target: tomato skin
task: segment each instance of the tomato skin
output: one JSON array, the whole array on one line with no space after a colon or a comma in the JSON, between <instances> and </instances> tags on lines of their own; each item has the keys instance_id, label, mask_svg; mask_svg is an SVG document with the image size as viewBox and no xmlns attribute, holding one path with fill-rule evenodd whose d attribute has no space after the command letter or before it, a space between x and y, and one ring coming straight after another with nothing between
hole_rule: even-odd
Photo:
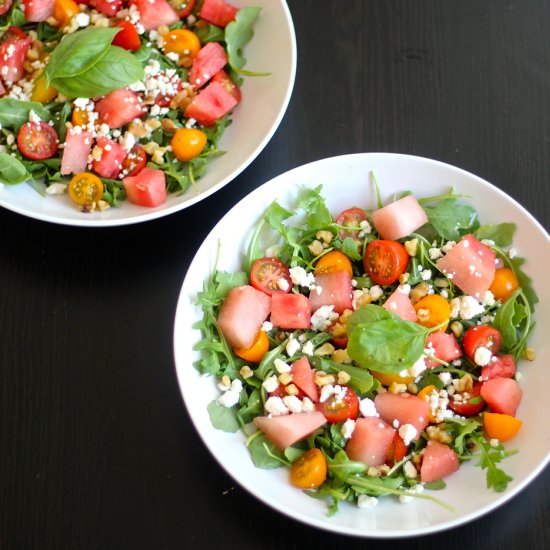
<instances>
[{"instance_id":1,"label":"tomato skin","mask_svg":"<svg viewBox=\"0 0 550 550\"><path fill-rule=\"evenodd\" d=\"M345 254L337 250L333 250L322 256L317 262L314 271L315 276L322 273L330 273L338 271L347 271L353 278L353 270L351 262Z\"/></svg>"},{"instance_id":2,"label":"tomato skin","mask_svg":"<svg viewBox=\"0 0 550 550\"><path fill-rule=\"evenodd\" d=\"M41 121L39 122L29 122L23 125L19 131L17 141L18 146L22 154L26 157L33 160L41 160L49 158L55 154L58 148L59 142L55 129L46 122Z\"/></svg>"},{"instance_id":3,"label":"tomato skin","mask_svg":"<svg viewBox=\"0 0 550 550\"><path fill-rule=\"evenodd\" d=\"M275 258L266 257L256 260L252 266L250 276L250 281L252 286L270 296L277 292L289 293L292 287L292 282L288 267L282 262ZM279 287L279 282L282 278L289 284L284 288Z\"/></svg>"},{"instance_id":4,"label":"tomato skin","mask_svg":"<svg viewBox=\"0 0 550 550\"><path fill-rule=\"evenodd\" d=\"M181 19L190 15L194 8L197 0L169 0L169 3L172 7L177 13L180 19Z\"/></svg>"},{"instance_id":5,"label":"tomato skin","mask_svg":"<svg viewBox=\"0 0 550 550\"><path fill-rule=\"evenodd\" d=\"M391 467L396 463L400 462L408 453L408 447L396 430L394 438L389 448L386 456L386 460L385 464Z\"/></svg>"},{"instance_id":6,"label":"tomato skin","mask_svg":"<svg viewBox=\"0 0 550 550\"><path fill-rule=\"evenodd\" d=\"M346 227L344 229L340 229L339 234L339 238L343 240L348 237L358 240L360 231L361 231L360 224L363 221L369 221L365 211L359 208L354 207L342 211L336 218L336 224Z\"/></svg>"},{"instance_id":7,"label":"tomato skin","mask_svg":"<svg viewBox=\"0 0 550 550\"><path fill-rule=\"evenodd\" d=\"M135 144L129 152L122 164L123 173L127 176L135 176L145 168L147 164L147 155L143 147L139 144Z\"/></svg>"},{"instance_id":8,"label":"tomato skin","mask_svg":"<svg viewBox=\"0 0 550 550\"><path fill-rule=\"evenodd\" d=\"M341 388L346 390L343 399L333 395L324 401L317 404L317 408L325 417L328 423L337 423L342 422L348 419L356 419L359 414L359 400L355 392L351 387L342 385Z\"/></svg>"},{"instance_id":9,"label":"tomato skin","mask_svg":"<svg viewBox=\"0 0 550 550\"><path fill-rule=\"evenodd\" d=\"M321 450L317 448L312 448L307 451L300 457L292 463L290 477L292 485L304 489L313 489L319 487L325 480L327 476L327 465L326 460Z\"/></svg>"},{"instance_id":10,"label":"tomato skin","mask_svg":"<svg viewBox=\"0 0 550 550\"><path fill-rule=\"evenodd\" d=\"M10 9L13 2L13 0L0 0L0 16L3 15Z\"/></svg>"},{"instance_id":11,"label":"tomato skin","mask_svg":"<svg viewBox=\"0 0 550 550\"><path fill-rule=\"evenodd\" d=\"M247 361L255 363L259 363L269 348L269 339L265 331L260 330L253 344L248 348L233 348L236 355Z\"/></svg>"},{"instance_id":12,"label":"tomato skin","mask_svg":"<svg viewBox=\"0 0 550 550\"><path fill-rule=\"evenodd\" d=\"M364 269L369 276L376 284L383 285L389 285L395 283L407 268L409 260L409 256L405 249L404 245L396 241L380 240L373 240L366 247L363 259Z\"/></svg>"},{"instance_id":13,"label":"tomato skin","mask_svg":"<svg viewBox=\"0 0 550 550\"><path fill-rule=\"evenodd\" d=\"M171 145L174 156L179 160L183 162L189 161L197 157L202 151L206 145L207 141L207 137L205 133L198 129L194 128L181 128L176 131L171 140Z\"/></svg>"},{"instance_id":14,"label":"tomato skin","mask_svg":"<svg viewBox=\"0 0 550 550\"><path fill-rule=\"evenodd\" d=\"M15 26L11 26L6 29L0 40L1 43L4 43L12 41L16 41L22 39L26 39L27 37L26 33L20 28Z\"/></svg>"},{"instance_id":15,"label":"tomato skin","mask_svg":"<svg viewBox=\"0 0 550 550\"><path fill-rule=\"evenodd\" d=\"M464 335L462 344L465 352L469 359L475 362L475 356L476 352L479 347L484 347L490 350L494 354L498 353L501 343L502 338L500 332L495 328L484 325L476 325L469 328Z\"/></svg>"},{"instance_id":16,"label":"tomato skin","mask_svg":"<svg viewBox=\"0 0 550 550\"><path fill-rule=\"evenodd\" d=\"M519 286L519 282L514 273L513 270L507 267L501 267L503 268L496 269L494 278L489 289L491 291L495 298L504 302L515 292Z\"/></svg>"},{"instance_id":17,"label":"tomato skin","mask_svg":"<svg viewBox=\"0 0 550 550\"><path fill-rule=\"evenodd\" d=\"M477 415L485 408L486 404L485 400L481 397L480 392L482 384L479 382L475 382L471 390L466 392L470 396L466 402L456 403L452 397L450 397L448 405L449 408L459 415L468 417ZM469 400L475 400L475 403L470 403Z\"/></svg>"},{"instance_id":18,"label":"tomato skin","mask_svg":"<svg viewBox=\"0 0 550 550\"><path fill-rule=\"evenodd\" d=\"M114 45L130 51L137 51L141 46L141 40L134 24L127 20L120 20L113 26L122 28L115 36L112 43Z\"/></svg>"},{"instance_id":19,"label":"tomato skin","mask_svg":"<svg viewBox=\"0 0 550 550\"><path fill-rule=\"evenodd\" d=\"M94 174L84 172L75 175L69 183L68 192L72 200L81 205L90 204L96 202L101 199L104 191L104 187L102 181Z\"/></svg>"}]
</instances>

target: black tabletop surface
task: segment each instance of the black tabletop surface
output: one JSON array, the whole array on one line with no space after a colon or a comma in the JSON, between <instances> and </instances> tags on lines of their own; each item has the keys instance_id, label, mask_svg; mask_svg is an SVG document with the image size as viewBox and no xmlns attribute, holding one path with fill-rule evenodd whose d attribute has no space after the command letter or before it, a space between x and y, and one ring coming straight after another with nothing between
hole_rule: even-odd
<instances>
[{"instance_id":1,"label":"black tabletop surface","mask_svg":"<svg viewBox=\"0 0 550 550\"><path fill-rule=\"evenodd\" d=\"M0 222L0 549L125 549L228 548L234 549L327 547L335 550L364 547L394 548L406 541L359 539L313 529L271 509L239 487L208 452L191 423L177 385L172 344L173 321L180 287L189 265L202 240L226 211L254 188L278 174L309 161L340 154L375 151L415 154L450 163L487 179L522 203L545 227L549 228L550 64L550 4L545 0L387 0L348 0L344 2L288 0L297 36L298 70L292 98L280 127L257 159L230 184L198 204L164 218L131 226L91 229L48 224L1 209ZM406 542L409 548L454 550L459 548L550 549L550 470L546 469L531 485L505 505L468 525Z\"/></svg>"}]
</instances>

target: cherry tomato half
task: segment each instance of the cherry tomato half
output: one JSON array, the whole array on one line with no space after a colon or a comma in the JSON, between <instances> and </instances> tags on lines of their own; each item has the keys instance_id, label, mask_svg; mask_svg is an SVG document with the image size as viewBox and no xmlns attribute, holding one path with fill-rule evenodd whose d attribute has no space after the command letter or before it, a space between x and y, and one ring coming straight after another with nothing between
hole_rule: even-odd
<instances>
[{"instance_id":1,"label":"cherry tomato half","mask_svg":"<svg viewBox=\"0 0 550 550\"><path fill-rule=\"evenodd\" d=\"M235 354L246 361L255 363L259 363L269 348L269 339L266 332L262 330L260 330L252 345L248 348L234 348Z\"/></svg>"},{"instance_id":2,"label":"cherry tomato half","mask_svg":"<svg viewBox=\"0 0 550 550\"><path fill-rule=\"evenodd\" d=\"M59 141L55 129L46 122L41 121L39 122L29 122L23 125L19 131L17 141L18 146L22 154L26 157L33 160L43 160L51 157L57 152Z\"/></svg>"},{"instance_id":3,"label":"cherry tomato half","mask_svg":"<svg viewBox=\"0 0 550 550\"><path fill-rule=\"evenodd\" d=\"M318 409L325 417L328 423L337 423L342 422L348 419L356 419L359 414L359 400L354 390L348 386L341 386L342 390L346 390L342 398L340 394L331 396L323 402L318 404Z\"/></svg>"},{"instance_id":4,"label":"cherry tomato half","mask_svg":"<svg viewBox=\"0 0 550 550\"><path fill-rule=\"evenodd\" d=\"M140 49L141 45L141 41L136 28L133 23L127 20L120 20L113 26L122 28L114 37L112 43L114 45L130 51L136 51Z\"/></svg>"},{"instance_id":5,"label":"cherry tomato half","mask_svg":"<svg viewBox=\"0 0 550 550\"><path fill-rule=\"evenodd\" d=\"M459 402L454 401L454 396L449 399L448 407L460 416L473 416L478 414L482 411L486 404L480 394L481 386L481 382L475 382L471 390L466 392L462 392L463 400ZM464 400L464 393L468 394Z\"/></svg>"},{"instance_id":6,"label":"cherry tomato half","mask_svg":"<svg viewBox=\"0 0 550 550\"><path fill-rule=\"evenodd\" d=\"M291 467L290 478L292 485L304 489L311 489L319 487L325 481L327 474L327 465L326 460L321 450L317 448L312 448L307 451L300 457L294 461Z\"/></svg>"},{"instance_id":7,"label":"cherry tomato half","mask_svg":"<svg viewBox=\"0 0 550 550\"><path fill-rule=\"evenodd\" d=\"M102 182L96 175L86 172L82 172L74 176L69 183L68 190L69 196L78 204L82 205L96 202L101 199L104 191L104 187Z\"/></svg>"},{"instance_id":8,"label":"cherry tomato half","mask_svg":"<svg viewBox=\"0 0 550 550\"><path fill-rule=\"evenodd\" d=\"M500 332L495 328L484 325L476 325L469 328L464 335L463 340L463 345L464 351L469 358L475 362L475 355L478 348L483 347L489 349L494 354L498 353L501 343L502 338Z\"/></svg>"},{"instance_id":9,"label":"cherry tomato half","mask_svg":"<svg viewBox=\"0 0 550 550\"><path fill-rule=\"evenodd\" d=\"M394 436L393 440L388 449L386 456L385 464L391 467L396 463L401 461L408 453L408 446L404 442L400 435L396 432Z\"/></svg>"},{"instance_id":10,"label":"cherry tomato half","mask_svg":"<svg viewBox=\"0 0 550 550\"><path fill-rule=\"evenodd\" d=\"M190 15L196 3L196 0L169 0L169 3L171 6L177 13L180 19L181 19Z\"/></svg>"},{"instance_id":11,"label":"cherry tomato half","mask_svg":"<svg viewBox=\"0 0 550 550\"><path fill-rule=\"evenodd\" d=\"M6 29L0 40L1 43L4 43L12 41L16 41L21 39L25 39L27 36L23 30L15 26L11 26Z\"/></svg>"},{"instance_id":12,"label":"cherry tomato half","mask_svg":"<svg viewBox=\"0 0 550 550\"><path fill-rule=\"evenodd\" d=\"M270 296L276 292L290 292L292 285L289 269L284 263L275 258L262 258L255 261L251 269L250 277L251 285L255 288L265 293ZM282 283L282 289L280 282L283 279L287 284Z\"/></svg>"},{"instance_id":13,"label":"cherry tomato half","mask_svg":"<svg viewBox=\"0 0 550 550\"><path fill-rule=\"evenodd\" d=\"M146 167L147 163L147 155L143 147L139 144L135 144L130 151L122 163L122 169L124 173L128 176L134 176L138 174L142 169Z\"/></svg>"},{"instance_id":14,"label":"cherry tomato half","mask_svg":"<svg viewBox=\"0 0 550 550\"><path fill-rule=\"evenodd\" d=\"M190 67L195 56L197 55L201 48L201 44L200 40L195 33L187 29L174 29L163 36L163 43L162 47L165 54L172 53L179 55L179 63L185 67Z\"/></svg>"},{"instance_id":15,"label":"cherry tomato half","mask_svg":"<svg viewBox=\"0 0 550 550\"><path fill-rule=\"evenodd\" d=\"M345 254L337 250L333 250L322 256L317 262L314 271L315 275L327 273L333 273L339 271L347 271L353 277L353 270L351 262Z\"/></svg>"},{"instance_id":16,"label":"cherry tomato half","mask_svg":"<svg viewBox=\"0 0 550 550\"><path fill-rule=\"evenodd\" d=\"M339 233L339 238L343 240L348 237L352 238L356 240L359 238L359 232L361 231L360 224L363 221L368 221L367 215L365 211L359 208L349 208L340 213L336 218L336 224L343 227Z\"/></svg>"},{"instance_id":17,"label":"cherry tomato half","mask_svg":"<svg viewBox=\"0 0 550 550\"><path fill-rule=\"evenodd\" d=\"M407 268L409 260L409 256L402 244L396 241L384 240L374 240L369 243L366 248L363 259L364 269L369 276L376 284L383 285L389 285L395 283Z\"/></svg>"},{"instance_id":18,"label":"cherry tomato half","mask_svg":"<svg viewBox=\"0 0 550 550\"><path fill-rule=\"evenodd\" d=\"M5 14L10 8L13 2L13 0L0 0L0 16Z\"/></svg>"}]
</instances>

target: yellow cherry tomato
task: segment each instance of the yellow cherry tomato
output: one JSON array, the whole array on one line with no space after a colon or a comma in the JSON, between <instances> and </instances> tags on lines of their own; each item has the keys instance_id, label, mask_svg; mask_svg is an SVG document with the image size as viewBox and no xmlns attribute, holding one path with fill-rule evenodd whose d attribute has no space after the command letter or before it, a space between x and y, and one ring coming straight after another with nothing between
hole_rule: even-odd
<instances>
[{"instance_id":1,"label":"yellow cherry tomato","mask_svg":"<svg viewBox=\"0 0 550 550\"><path fill-rule=\"evenodd\" d=\"M449 301L437 294L430 294L421 299L413 305L417 314L417 323L428 328L434 327L443 323L447 322L440 330L445 332L450 316L451 311Z\"/></svg>"},{"instance_id":2,"label":"yellow cherry tomato","mask_svg":"<svg viewBox=\"0 0 550 550\"><path fill-rule=\"evenodd\" d=\"M175 29L164 35L162 47L165 54L174 53L178 55L180 64L186 67L190 67L193 59L201 49L201 44L199 39L195 33L187 29Z\"/></svg>"},{"instance_id":3,"label":"yellow cherry tomato","mask_svg":"<svg viewBox=\"0 0 550 550\"><path fill-rule=\"evenodd\" d=\"M269 348L269 339L266 332L262 330L260 330L254 342L250 348L234 348L235 354L245 360L250 362L259 363Z\"/></svg>"},{"instance_id":4,"label":"yellow cherry tomato","mask_svg":"<svg viewBox=\"0 0 550 550\"><path fill-rule=\"evenodd\" d=\"M426 401L430 400L429 399L429 395L433 392L431 391L436 390L438 389L433 385L428 385L418 392L417 397L418 397ZM431 409L431 407L428 414L429 423L435 423L435 418Z\"/></svg>"},{"instance_id":5,"label":"yellow cherry tomato","mask_svg":"<svg viewBox=\"0 0 550 550\"><path fill-rule=\"evenodd\" d=\"M71 121L74 126L86 126L89 121L89 115L87 110L79 108L80 107L75 107L72 113Z\"/></svg>"},{"instance_id":6,"label":"yellow cherry tomato","mask_svg":"<svg viewBox=\"0 0 550 550\"><path fill-rule=\"evenodd\" d=\"M193 128L183 128L177 130L172 138L171 142L172 152L177 159L181 161L188 161L198 156L204 148L207 142L207 137L205 133L200 130Z\"/></svg>"},{"instance_id":7,"label":"yellow cherry tomato","mask_svg":"<svg viewBox=\"0 0 550 550\"><path fill-rule=\"evenodd\" d=\"M370 370L371 374L382 384L385 386L390 386L394 382L400 384L408 384L414 381L415 376L403 376L399 373L383 373Z\"/></svg>"},{"instance_id":8,"label":"yellow cherry tomato","mask_svg":"<svg viewBox=\"0 0 550 550\"><path fill-rule=\"evenodd\" d=\"M317 448L312 448L307 451L300 457L292 463L290 477L292 485L304 489L311 489L319 487L325 481L327 474L327 465L326 460L321 450Z\"/></svg>"},{"instance_id":9,"label":"yellow cherry tomato","mask_svg":"<svg viewBox=\"0 0 550 550\"><path fill-rule=\"evenodd\" d=\"M31 96L31 101L34 101L42 103L47 103L53 100L57 95L57 90L51 85L46 85L46 79L41 73L35 81Z\"/></svg>"},{"instance_id":10,"label":"yellow cherry tomato","mask_svg":"<svg viewBox=\"0 0 550 550\"><path fill-rule=\"evenodd\" d=\"M78 4L73 0L55 0L54 5L53 16L58 22L60 27L66 26L70 21L72 17L80 12Z\"/></svg>"},{"instance_id":11,"label":"yellow cherry tomato","mask_svg":"<svg viewBox=\"0 0 550 550\"><path fill-rule=\"evenodd\" d=\"M515 292L519 286L519 283L512 269L506 267L495 270L494 278L489 289L495 297L495 298L504 302Z\"/></svg>"},{"instance_id":12,"label":"yellow cherry tomato","mask_svg":"<svg viewBox=\"0 0 550 550\"><path fill-rule=\"evenodd\" d=\"M70 181L68 189L69 195L77 204L82 205L96 202L101 199L104 191L104 187L102 181L95 175L87 172L83 172L75 175Z\"/></svg>"},{"instance_id":13,"label":"yellow cherry tomato","mask_svg":"<svg viewBox=\"0 0 550 550\"><path fill-rule=\"evenodd\" d=\"M507 414L483 412L483 418L485 431L490 438L498 439L500 441L506 441L514 437L521 427L522 421L513 416Z\"/></svg>"},{"instance_id":14,"label":"yellow cherry tomato","mask_svg":"<svg viewBox=\"0 0 550 550\"><path fill-rule=\"evenodd\" d=\"M347 271L353 277L353 271L351 262L345 254L337 250L333 250L322 256L316 264L314 273L315 275L340 271Z\"/></svg>"}]
</instances>

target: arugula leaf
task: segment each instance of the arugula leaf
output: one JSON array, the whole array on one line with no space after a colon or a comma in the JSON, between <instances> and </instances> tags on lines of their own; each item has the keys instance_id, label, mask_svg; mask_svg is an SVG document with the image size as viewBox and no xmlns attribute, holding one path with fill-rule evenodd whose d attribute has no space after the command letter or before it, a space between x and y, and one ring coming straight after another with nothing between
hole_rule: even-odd
<instances>
[{"instance_id":1,"label":"arugula leaf","mask_svg":"<svg viewBox=\"0 0 550 550\"><path fill-rule=\"evenodd\" d=\"M308 231L315 231L326 228L328 226L333 223L333 219L326 205L325 200L320 193L322 186L320 185L313 189L306 189L299 198L298 206L306 213L305 226Z\"/></svg>"},{"instance_id":2,"label":"arugula leaf","mask_svg":"<svg viewBox=\"0 0 550 550\"><path fill-rule=\"evenodd\" d=\"M230 22L225 29L225 38L230 66L238 73L246 63L246 59L243 54L243 48L252 38L254 34L252 28L254 22L259 15L262 8L248 6L240 9L237 13L234 21Z\"/></svg>"},{"instance_id":3,"label":"arugula leaf","mask_svg":"<svg viewBox=\"0 0 550 550\"><path fill-rule=\"evenodd\" d=\"M88 98L105 95L124 86L134 83L144 78L144 70L131 53L116 46L110 46L104 54L90 67L76 75L71 77L53 77L51 82L55 88L68 97L84 97Z\"/></svg>"},{"instance_id":4,"label":"arugula leaf","mask_svg":"<svg viewBox=\"0 0 550 550\"><path fill-rule=\"evenodd\" d=\"M224 299L229 291L233 288L244 285L248 283L248 275L244 272L234 272L232 273L217 271L215 277L217 285L215 292L216 297L220 299Z\"/></svg>"},{"instance_id":5,"label":"arugula leaf","mask_svg":"<svg viewBox=\"0 0 550 550\"><path fill-rule=\"evenodd\" d=\"M480 240L490 240L500 247L506 247L511 245L513 241L513 237L516 230L516 224L512 223L501 223L496 225L490 224L481 226L473 232L474 236Z\"/></svg>"},{"instance_id":6,"label":"arugula leaf","mask_svg":"<svg viewBox=\"0 0 550 550\"><path fill-rule=\"evenodd\" d=\"M221 430L221 431L233 433L239 430L240 425L237 419L235 407L229 408L219 404L215 399L208 404L207 409L211 421L214 428Z\"/></svg>"},{"instance_id":7,"label":"arugula leaf","mask_svg":"<svg viewBox=\"0 0 550 550\"><path fill-rule=\"evenodd\" d=\"M488 444L481 436L473 435L473 438L479 446L481 451L481 456L476 464L486 471L486 481L488 489L492 488L497 492L501 492L505 491L509 482L514 479L497 466L503 459L515 453L515 451L506 451L501 444L494 447Z\"/></svg>"},{"instance_id":8,"label":"arugula leaf","mask_svg":"<svg viewBox=\"0 0 550 550\"><path fill-rule=\"evenodd\" d=\"M17 133L22 126L29 121L29 114L31 110L43 121L49 121L51 117L48 111L43 107L41 103L28 101L24 101L10 98L0 98L0 125L4 128L12 129Z\"/></svg>"},{"instance_id":9,"label":"arugula leaf","mask_svg":"<svg viewBox=\"0 0 550 550\"><path fill-rule=\"evenodd\" d=\"M24 164L20 160L15 157L12 157L9 153L0 152L0 182L10 185L13 185L21 183L29 179L31 175L27 170Z\"/></svg>"},{"instance_id":10,"label":"arugula leaf","mask_svg":"<svg viewBox=\"0 0 550 550\"><path fill-rule=\"evenodd\" d=\"M252 436L247 443L247 446L253 462L256 467L264 469L271 469L280 467L287 464L284 454L276 448L274 444L265 437L265 435L260 432L258 432Z\"/></svg>"},{"instance_id":11,"label":"arugula leaf","mask_svg":"<svg viewBox=\"0 0 550 550\"><path fill-rule=\"evenodd\" d=\"M458 203L457 199L453 198L445 199L435 206L423 206L430 223L436 230L440 236L448 240L458 240L460 236L472 231L479 226L477 211L472 207L468 205Z\"/></svg>"}]
</instances>

